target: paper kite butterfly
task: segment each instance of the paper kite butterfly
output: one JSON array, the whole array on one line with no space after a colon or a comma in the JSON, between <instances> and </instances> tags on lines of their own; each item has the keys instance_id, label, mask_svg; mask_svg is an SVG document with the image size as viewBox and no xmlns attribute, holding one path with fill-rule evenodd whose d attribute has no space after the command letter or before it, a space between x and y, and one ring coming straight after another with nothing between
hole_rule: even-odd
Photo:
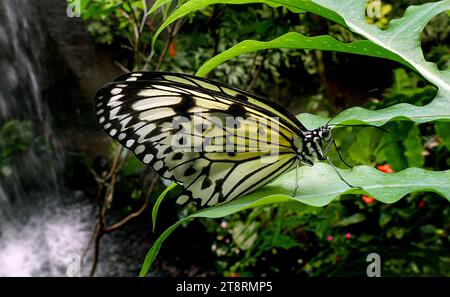
<instances>
[{"instance_id":1,"label":"paper kite butterfly","mask_svg":"<svg viewBox=\"0 0 450 297\"><path fill-rule=\"evenodd\" d=\"M154 72L136 72L122 75L99 90L96 95L95 111L98 122L107 133L132 152L145 164L149 165L162 177L181 184L184 189L176 203L183 204L193 201L202 207L223 203L251 192L269 183L284 173L301 165L312 165L317 160L324 160L332 142L331 128L328 124L313 130L306 129L291 113L272 101L240 89L207 79L178 73Z\"/></svg>"}]
</instances>

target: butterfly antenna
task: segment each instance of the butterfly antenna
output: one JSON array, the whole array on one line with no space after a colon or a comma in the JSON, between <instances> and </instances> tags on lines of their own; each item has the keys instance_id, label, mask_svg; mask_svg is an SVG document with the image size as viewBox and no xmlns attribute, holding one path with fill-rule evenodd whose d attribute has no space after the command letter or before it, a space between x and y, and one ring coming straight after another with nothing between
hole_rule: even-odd
<instances>
[{"instance_id":1,"label":"butterfly antenna","mask_svg":"<svg viewBox=\"0 0 450 297\"><path fill-rule=\"evenodd\" d=\"M326 125L329 125L332 120L336 118L338 114L332 117L327 121Z\"/></svg>"},{"instance_id":2,"label":"butterfly antenna","mask_svg":"<svg viewBox=\"0 0 450 297\"><path fill-rule=\"evenodd\" d=\"M339 150L335 141L333 137L332 140L333 144L336 149L336 151L340 159L347 167L351 168L354 166L349 165L346 161L345 162L340 152L340 150Z\"/></svg>"},{"instance_id":3,"label":"butterfly antenna","mask_svg":"<svg viewBox=\"0 0 450 297\"><path fill-rule=\"evenodd\" d=\"M348 125L340 124L336 124L335 127L353 127L370 128L374 128L379 130L385 133L391 134L390 133L387 129L381 127L365 124Z\"/></svg>"},{"instance_id":4,"label":"butterfly antenna","mask_svg":"<svg viewBox=\"0 0 450 297\"><path fill-rule=\"evenodd\" d=\"M383 89L378 88L374 88L369 90L365 93L364 97L367 98L372 94L376 95L380 95L382 90ZM327 123L327 125L340 114L339 112L338 114L331 118ZM335 124L332 126L342 126L339 124ZM351 125L356 127L358 126L356 125ZM366 126L370 127L372 126L368 125ZM390 133L385 130L384 131L388 133ZM349 124L345 126L350 126ZM374 125L373 127L375 127Z\"/></svg>"}]
</instances>

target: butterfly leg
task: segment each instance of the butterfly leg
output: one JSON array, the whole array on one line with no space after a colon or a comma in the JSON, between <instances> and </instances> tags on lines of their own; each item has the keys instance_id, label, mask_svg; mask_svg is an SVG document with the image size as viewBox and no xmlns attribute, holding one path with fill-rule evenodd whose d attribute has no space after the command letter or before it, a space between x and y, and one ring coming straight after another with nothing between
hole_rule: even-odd
<instances>
[{"instance_id":1,"label":"butterfly leg","mask_svg":"<svg viewBox=\"0 0 450 297\"><path fill-rule=\"evenodd\" d=\"M299 179L298 178L299 174L299 170L300 160L299 161L297 164L296 168L295 183L295 187L294 194L293 196L295 197L297 193L298 187L298 183Z\"/></svg>"},{"instance_id":2,"label":"butterfly leg","mask_svg":"<svg viewBox=\"0 0 450 297\"><path fill-rule=\"evenodd\" d=\"M344 183L351 188L355 188L362 189L362 187L356 186L354 186L347 182L337 170L333 163L332 163L330 158L328 156L326 159L329 163L335 172Z\"/></svg>"},{"instance_id":3,"label":"butterfly leg","mask_svg":"<svg viewBox=\"0 0 450 297\"><path fill-rule=\"evenodd\" d=\"M294 193L293 196L295 197L297 193L299 186L299 169L300 165L302 165L313 166L314 164L312 161L307 158L306 157L304 154L301 154L297 156L297 158L298 162L296 168L295 187Z\"/></svg>"}]
</instances>

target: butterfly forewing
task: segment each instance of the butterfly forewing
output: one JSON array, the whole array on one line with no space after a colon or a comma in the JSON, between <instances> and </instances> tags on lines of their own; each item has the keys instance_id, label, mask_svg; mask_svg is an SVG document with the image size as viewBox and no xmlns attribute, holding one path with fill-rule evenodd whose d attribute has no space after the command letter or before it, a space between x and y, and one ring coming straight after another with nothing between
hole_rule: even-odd
<instances>
[{"instance_id":1,"label":"butterfly forewing","mask_svg":"<svg viewBox=\"0 0 450 297\"><path fill-rule=\"evenodd\" d=\"M302 127L295 118L278 106L267 100L237 89L207 80L184 75L152 72L148 73L134 73L123 75L96 93L96 115L99 123L107 133L133 152L142 162L152 167L161 176L184 185L184 193L178 198L178 203L183 204L193 200L201 206L209 206L228 201L257 189L295 166L297 159L297 152L303 136Z\"/></svg>"},{"instance_id":2,"label":"butterfly forewing","mask_svg":"<svg viewBox=\"0 0 450 297\"><path fill-rule=\"evenodd\" d=\"M175 84L183 84L186 86L190 86L201 89L203 95L216 93L228 95L230 100L237 100L238 103L242 105L248 105L254 109L258 109L266 114L269 113L279 117L284 121L290 125L290 129L297 131L300 137L307 129L292 114L277 104L261 96L219 82L213 81L203 78L185 74L162 72L136 72L138 73L124 74L116 78L114 82L120 82L125 81L130 82L150 82L155 83L159 82Z\"/></svg>"}]
</instances>

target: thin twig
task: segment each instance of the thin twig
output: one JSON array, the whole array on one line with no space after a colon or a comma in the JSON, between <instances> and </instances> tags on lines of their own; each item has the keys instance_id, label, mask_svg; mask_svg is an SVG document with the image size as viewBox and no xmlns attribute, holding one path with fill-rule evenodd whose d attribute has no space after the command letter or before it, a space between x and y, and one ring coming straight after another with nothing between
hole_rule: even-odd
<instances>
[{"instance_id":1,"label":"thin twig","mask_svg":"<svg viewBox=\"0 0 450 297\"><path fill-rule=\"evenodd\" d=\"M162 52L158 61L158 63L156 67L157 71L159 71L166 56L171 43L172 43L174 35L173 37L173 34L174 30L172 30L169 26L168 29L169 36Z\"/></svg>"},{"instance_id":2,"label":"thin twig","mask_svg":"<svg viewBox=\"0 0 450 297\"><path fill-rule=\"evenodd\" d=\"M126 73L130 72L130 70L124 66L124 65L117 61L113 61L113 63L117 65L122 71Z\"/></svg>"},{"instance_id":3,"label":"thin twig","mask_svg":"<svg viewBox=\"0 0 450 297\"><path fill-rule=\"evenodd\" d=\"M121 146L117 150L113 160L113 163L109 171L104 173L101 178L94 172L98 185L97 199L99 208L93 234L84 251L79 264L82 264L87 252L94 242L94 253L90 276L94 276L98 263L100 248L101 238L104 234L112 232L123 226L133 219L143 213L149 204L148 200L158 180L155 178L149 187L145 197L145 201L139 210L129 215L125 218L110 226L105 226L105 221L106 213L113 201L116 179L117 174L124 164L126 157L121 158L123 150ZM104 196L100 195L106 190Z\"/></svg>"},{"instance_id":4,"label":"thin twig","mask_svg":"<svg viewBox=\"0 0 450 297\"><path fill-rule=\"evenodd\" d=\"M126 217L120 221L116 223L104 228L103 231L104 233L108 233L116 230L120 228L130 221L134 218L138 217L139 215L143 213L148 206L149 202L149 198L155 187L159 179L155 178L150 185L146 195L144 204L143 204L139 210L130 214Z\"/></svg>"},{"instance_id":5,"label":"thin twig","mask_svg":"<svg viewBox=\"0 0 450 297\"><path fill-rule=\"evenodd\" d=\"M267 51L262 54L262 58L259 64L260 65L257 65L255 73L253 76L252 80L251 80L246 89L248 91L252 90L252 89L258 78L260 74L263 67L263 66L266 56ZM255 62L256 64L256 60L255 58Z\"/></svg>"},{"instance_id":6,"label":"thin twig","mask_svg":"<svg viewBox=\"0 0 450 297\"><path fill-rule=\"evenodd\" d=\"M142 34L144 28L148 15L148 9L147 5L146 0L142 0L144 8L143 16L141 20L140 28L139 29L140 34Z\"/></svg>"}]
</instances>

